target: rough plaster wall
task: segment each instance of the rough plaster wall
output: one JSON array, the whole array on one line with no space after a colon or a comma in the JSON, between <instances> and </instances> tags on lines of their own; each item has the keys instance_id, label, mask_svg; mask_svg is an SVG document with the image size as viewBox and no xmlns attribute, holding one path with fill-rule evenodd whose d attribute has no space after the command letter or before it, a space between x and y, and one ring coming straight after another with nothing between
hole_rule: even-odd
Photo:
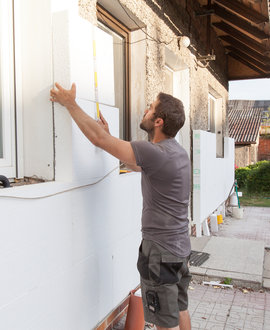
<instances>
[{"instance_id":1,"label":"rough plaster wall","mask_svg":"<svg viewBox=\"0 0 270 330\"><path fill-rule=\"evenodd\" d=\"M198 129L207 130L208 114L208 98L209 86L217 92L222 98L223 135L228 136L227 111L228 87L226 73L226 59L223 47L217 39L212 30L211 44L211 48L214 48L218 59L215 62L210 64L208 68L199 68L195 62L193 54L206 54L205 46L206 18L197 19L193 15L197 5L196 1L188 1L187 12L183 2L183 7L172 7L169 2L160 0L120 0L122 4L132 12L145 26L144 31L153 38L160 42L156 42L145 35L146 40L146 70L145 105L151 103L156 97L158 93L164 89L165 76L164 72L165 58L165 46L175 53L190 69L190 92L191 100L190 105L191 129ZM80 12L81 15L91 20L96 20L93 12L96 0L79 0ZM182 34L189 35L191 39L193 47L186 48L182 47L178 48L177 36ZM189 26L189 19L193 23Z\"/></svg>"},{"instance_id":2,"label":"rough plaster wall","mask_svg":"<svg viewBox=\"0 0 270 330\"><path fill-rule=\"evenodd\" d=\"M90 21L91 23L96 25L97 24L96 7L96 0L79 0L78 3L79 8L79 12L80 16Z\"/></svg>"},{"instance_id":3,"label":"rough plaster wall","mask_svg":"<svg viewBox=\"0 0 270 330\"><path fill-rule=\"evenodd\" d=\"M223 62L220 69L216 63L207 69L198 67L194 60L194 56L190 50L183 47L179 49L176 37L187 32L187 21L184 25L183 22L179 17L179 11L174 10L168 2L153 0L139 1L122 0L121 2L137 16L142 22L146 24L148 34L161 41L166 41L166 46L182 59L182 60L190 69L191 103L190 102L191 124L192 129L200 129L207 130L208 116L208 96L209 86L217 92L223 98L222 105L223 131L225 136L228 136L227 121L227 101L228 97L227 82L224 72L224 58L221 58L223 49L219 42L212 36L211 46L215 48L217 53ZM147 51L146 72L147 76L146 93L146 102L149 104L164 87L165 76L163 70L165 63L165 43L158 44L154 41L147 40ZM165 16L159 13L161 9ZM171 19L166 19L168 15ZM202 35L205 31L200 31ZM205 51L199 50L203 53Z\"/></svg>"}]
</instances>

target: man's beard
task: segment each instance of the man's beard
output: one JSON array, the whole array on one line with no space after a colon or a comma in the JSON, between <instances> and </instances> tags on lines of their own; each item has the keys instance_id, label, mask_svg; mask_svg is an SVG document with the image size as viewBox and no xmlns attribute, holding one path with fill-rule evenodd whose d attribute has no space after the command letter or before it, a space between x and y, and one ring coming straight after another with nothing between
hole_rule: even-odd
<instances>
[{"instance_id":1,"label":"man's beard","mask_svg":"<svg viewBox=\"0 0 270 330\"><path fill-rule=\"evenodd\" d=\"M151 140L154 134L154 122L150 119L146 121L141 120L143 121L140 124L140 128L146 132L147 132L150 140Z\"/></svg>"}]
</instances>

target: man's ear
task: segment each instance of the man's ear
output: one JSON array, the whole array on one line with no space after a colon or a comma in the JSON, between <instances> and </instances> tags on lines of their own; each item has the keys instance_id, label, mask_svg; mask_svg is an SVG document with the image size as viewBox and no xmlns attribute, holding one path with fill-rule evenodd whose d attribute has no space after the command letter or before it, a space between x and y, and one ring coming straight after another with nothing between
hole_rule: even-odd
<instances>
[{"instance_id":1,"label":"man's ear","mask_svg":"<svg viewBox=\"0 0 270 330\"><path fill-rule=\"evenodd\" d=\"M163 126L164 122L162 118L157 118L155 121L155 126L158 127Z\"/></svg>"}]
</instances>

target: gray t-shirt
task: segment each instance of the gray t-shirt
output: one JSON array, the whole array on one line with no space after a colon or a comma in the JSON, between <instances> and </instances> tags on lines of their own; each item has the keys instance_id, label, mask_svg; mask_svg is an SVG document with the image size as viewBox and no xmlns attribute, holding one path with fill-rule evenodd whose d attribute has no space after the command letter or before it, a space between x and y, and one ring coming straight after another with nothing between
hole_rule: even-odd
<instances>
[{"instance_id":1,"label":"gray t-shirt","mask_svg":"<svg viewBox=\"0 0 270 330\"><path fill-rule=\"evenodd\" d=\"M159 244L178 257L187 257L191 251L188 227L188 210L190 190L190 162L187 153L174 138L167 139L155 144L147 141L135 141L131 142L137 163L142 169L142 190L143 200L142 223L142 236L144 239L151 240Z\"/></svg>"}]
</instances>

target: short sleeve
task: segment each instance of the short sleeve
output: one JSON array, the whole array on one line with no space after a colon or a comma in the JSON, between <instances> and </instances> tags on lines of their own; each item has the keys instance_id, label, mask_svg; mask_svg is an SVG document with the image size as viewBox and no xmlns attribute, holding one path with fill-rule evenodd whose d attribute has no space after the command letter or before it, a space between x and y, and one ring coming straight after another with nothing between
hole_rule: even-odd
<instances>
[{"instance_id":1,"label":"short sleeve","mask_svg":"<svg viewBox=\"0 0 270 330\"><path fill-rule=\"evenodd\" d=\"M163 149L160 145L151 143L152 142L144 141L132 141L131 144L132 147L135 155L137 165L141 167L145 172L154 171L161 166L163 161L166 157Z\"/></svg>"}]
</instances>

